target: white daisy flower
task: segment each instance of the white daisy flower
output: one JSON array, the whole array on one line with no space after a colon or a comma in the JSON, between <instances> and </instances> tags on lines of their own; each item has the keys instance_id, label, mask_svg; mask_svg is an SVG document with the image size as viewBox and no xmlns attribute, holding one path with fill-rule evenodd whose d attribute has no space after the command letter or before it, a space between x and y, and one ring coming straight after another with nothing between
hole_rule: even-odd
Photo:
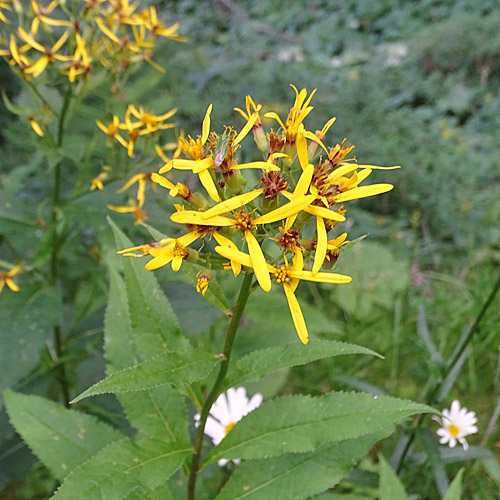
<instances>
[{"instance_id":1,"label":"white daisy flower","mask_svg":"<svg viewBox=\"0 0 500 500\"><path fill-rule=\"evenodd\" d=\"M221 394L212 406L209 416L206 423L205 432L212 440L214 445L218 445L237 422L260 405L263 399L263 395L256 393L249 401L244 387L240 387L236 389L231 388L225 393ZM221 459L217 462L219 466L223 466L229 461L226 459ZM195 414L195 418L196 427L198 427L200 418L200 414ZM237 464L241 462L238 458L232 461Z\"/></svg>"},{"instance_id":2,"label":"white daisy flower","mask_svg":"<svg viewBox=\"0 0 500 500\"><path fill-rule=\"evenodd\" d=\"M440 436L440 444L449 444L449 448L454 448L458 442L463 446L464 450L468 450L468 444L464 436L477 433L478 429L476 425L477 419L474 411L468 411L467 408L461 408L458 400L453 400L450 410L444 409L442 413L442 417L433 417L433 420L437 421L442 427L437 430L437 435Z\"/></svg>"}]
</instances>

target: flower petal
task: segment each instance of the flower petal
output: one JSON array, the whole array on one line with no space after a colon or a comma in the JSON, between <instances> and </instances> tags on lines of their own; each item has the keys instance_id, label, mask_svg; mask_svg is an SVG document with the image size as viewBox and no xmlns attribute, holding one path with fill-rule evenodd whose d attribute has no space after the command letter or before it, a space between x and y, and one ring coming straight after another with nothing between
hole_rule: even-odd
<instances>
[{"instance_id":1,"label":"flower petal","mask_svg":"<svg viewBox=\"0 0 500 500\"><path fill-rule=\"evenodd\" d=\"M313 274L317 274L323 264L326 256L327 248L327 234L323 217L316 216L317 224L317 240L314 261L312 271Z\"/></svg>"},{"instance_id":2,"label":"flower petal","mask_svg":"<svg viewBox=\"0 0 500 500\"><path fill-rule=\"evenodd\" d=\"M298 301L295 295L290 286L286 283L284 283L283 286L288 303L294 325L296 329L298 335L303 344L308 344L308 333L305 321Z\"/></svg>"},{"instance_id":3,"label":"flower petal","mask_svg":"<svg viewBox=\"0 0 500 500\"><path fill-rule=\"evenodd\" d=\"M248 246L250 257L256 278L259 284L264 291L269 292L271 289L271 281L269 272L265 258L260 245L251 231L247 230L245 233L245 239Z\"/></svg>"}]
</instances>

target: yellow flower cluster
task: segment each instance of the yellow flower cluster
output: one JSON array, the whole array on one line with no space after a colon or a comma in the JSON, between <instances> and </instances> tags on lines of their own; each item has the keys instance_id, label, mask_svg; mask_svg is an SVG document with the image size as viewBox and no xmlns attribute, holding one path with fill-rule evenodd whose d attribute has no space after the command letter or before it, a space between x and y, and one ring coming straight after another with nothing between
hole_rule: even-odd
<instances>
[{"instance_id":1,"label":"yellow flower cluster","mask_svg":"<svg viewBox=\"0 0 500 500\"><path fill-rule=\"evenodd\" d=\"M100 121L96 120L97 126L107 134L109 146L113 144L115 140L126 148L129 156L134 158L134 149L136 142L140 137L151 134L156 141L155 148L157 153L165 163L170 161L158 143L158 131L175 127L175 123L163 123L176 113L177 109L175 108L161 115L156 115L147 111L141 106L137 108L131 104L126 111L124 122L121 122L118 116L114 115L107 126ZM143 209L145 198L146 182L152 180L154 173L149 172L133 175L118 192L123 192L136 183L138 184L137 203L129 206L116 206L108 205L109 209L122 213L133 213L137 224L146 219L146 215ZM103 183L108 177L109 167L105 167L91 182L90 190L103 189ZM153 189L157 184L153 182Z\"/></svg>"},{"instance_id":2,"label":"yellow flower cluster","mask_svg":"<svg viewBox=\"0 0 500 500\"><path fill-rule=\"evenodd\" d=\"M300 280L324 283L349 283L351 277L324 271L330 269L338 257L340 248L346 241L347 233L332 238L329 234L345 217L344 202L387 192L394 187L390 184L359 185L376 169L397 167L380 167L358 164L355 158L347 158L353 147L344 147L344 142L328 148L322 143L335 118L330 119L322 130L314 133L305 129L303 121L313 108L310 104L314 91L308 96L305 88L299 92L294 86L295 101L285 121L272 111L264 116L279 121L280 131L265 133L260 116L261 106L255 104L249 95L246 99L246 110L236 109L248 121L239 133L231 127L226 127L224 133L218 134L210 130L211 105L207 110L200 135L196 138L180 136L178 146L187 159L175 158L167 162L157 174L152 174L151 180L170 190L170 195L182 198L182 204L176 204L171 220L186 227L188 232L177 238L166 238L158 242L126 249L118 253L130 256L152 256L145 269L152 270L170 263L173 270L178 271L184 259L198 263L208 271L201 273L196 286L204 294L207 290L212 269L230 269L236 277L242 269L254 273L261 288L267 292L271 290L273 280L283 288L299 338L305 345L308 341L308 332L295 292ZM264 154L264 160L238 164L237 154L241 142L251 130L257 146ZM210 200L201 194L193 193L183 185L184 190L161 174L171 175L176 170L198 178ZM204 240L195 250L193 244ZM243 171L249 171L245 178L241 175ZM250 173L260 171L260 177Z\"/></svg>"},{"instance_id":3,"label":"yellow flower cluster","mask_svg":"<svg viewBox=\"0 0 500 500\"><path fill-rule=\"evenodd\" d=\"M26 78L38 78L48 67L67 76L70 82L75 82L78 77L87 77L93 70L96 63L114 73L121 73L136 62L147 61L160 71L164 70L151 59L155 44L160 36L179 41L185 40L178 33L178 24L167 27L159 20L155 8L151 7L138 11L139 2L129 3L129 0L88 0L68 3L63 0L54 0L45 6L33 0L27 8L17 0L12 2L14 9L5 1L0 1L0 22L11 32L7 37L4 33L0 38L0 54ZM15 31L11 30L13 24L9 18L15 11L19 25Z\"/></svg>"}]
</instances>

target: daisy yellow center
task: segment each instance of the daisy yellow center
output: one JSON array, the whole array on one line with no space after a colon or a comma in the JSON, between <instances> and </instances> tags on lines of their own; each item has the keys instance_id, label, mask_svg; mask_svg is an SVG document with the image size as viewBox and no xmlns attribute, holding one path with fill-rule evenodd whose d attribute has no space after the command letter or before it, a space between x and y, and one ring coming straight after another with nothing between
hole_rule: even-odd
<instances>
[{"instance_id":1,"label":"daisy yellow center","mask_svg":"<svg viewBox=\"0 0 500 500\"><path fill-rule=\"evenodd\" d=\"M455 425L454 424L450 424L448 428L448 432L454 437L456 437L459 433L459 428Z\"/></svg>"},{"instance_id":2,"label":"daisy yellow center","mask_svg":"<svg viewBox=\"0 0 500 500\"><path fill-rule=\"evenodd\" d=\"M276 278L277 283L280 284L285 282L289 282L290 280L287 269L285 267L281 267L274 273Z\"/></svg>"},{"instance_id":3,"label":"daisy yellow center","mask_svg":"<svg viewBox=\"0 0 500 500\"><path fill-rule=\"evenodd\" d=\"M230 423L226 425L224 430L225 434L226 435L227 435L229 431L233 428L236 423L237 422L230 422Z\"/></svg>"}]
</instances>

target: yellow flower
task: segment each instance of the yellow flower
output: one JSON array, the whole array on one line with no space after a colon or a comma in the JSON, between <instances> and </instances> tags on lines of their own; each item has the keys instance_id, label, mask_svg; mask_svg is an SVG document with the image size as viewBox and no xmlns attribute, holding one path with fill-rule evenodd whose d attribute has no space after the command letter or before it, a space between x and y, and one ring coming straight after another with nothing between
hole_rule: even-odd
<instances>
[{"instance_id":1,"label":"yellow flower","mask_svg":"<svg viewBox=\"0 0 500 500\"><path fill-rule=\"evenodd\" d=\"M309 105L312 98L316 91L315 88L307 98L307 91L305 88L298 92L297 88L293 85L291 85L295 92L296 96L295 101L286 119L285 123L283 123L280 117L274 112L268 112L263 116L276 119L280 125L286 138L287 144L292 145L294 144L299 130L299 127L308 114L312 111L313 107Z\"/></svg>"},{"instance_id":2,"label":"yellow flower","mask_svg":"<svg viewBox=\"0 0 500 500\"><path fill-rule=\"evenodd\" d=\"M21 27L19 27L18 32L21 38L30 46L43 54L38 60L28 67L25 71L27 74L31 74L36 78L43 72L49 63L53 63L57 60L62 61L71 61L73 56L64 56L57 53L62 47L67 40L70 32L67 29L60 38L56 41L52 47L44 46L37 42Z\"/></svg>"},{"instance_id":3,"label":"yellow flower","mask_svg":"<svg viewBox=\"0 0 500 500\"><path fill-rule=\"evenodd\" d=\"M127 113L131 114L140 121L134 124L129 124L129 127L133 127L144 126L148 133L151 133L161 129L167 129L175 127L175 124L171 123L168 124L162 123L176 113L177 109L176 107L168 112L158 116L148 112L141 106L137 109L134 105L129 105Z\"/></svg>"},{"instance_id":4,"label":"yellow flower","mask_svg":"<svg viewBox=\"0 0 500 500\"><path fill-rule=\"evenodd\" d=\"M48 26L61 26L72 27L72 22L59 19L53 19L48 17L59 3L58 0L54 0L47 6L40 6L35 0L31 0L31 4L35 15L32 22L31 27L31 33L36 36L40 23L44 24Z\"/></svg>"},{"instance_id":5,"label":"yellow flower","mask_svg":"<svg viewBox=\"0 0 500 500\"><path fill-rule=\"evenodd\" d=\"M87 51L85 41L79 33L75 33L75 37L77 45L72 60L69 70L68 75L69 81L73 83L75 80L77 75L86 74L90 72L92 67L90 58Z\"/></svg>"},{"instance_id":6,"label":"yellow flower","mask_svg":"<svg viewBox=\"0 0 500 500\"><path fill-rule=\"evenodd\" d=\"M139 207L143 207L145 200L145 189L147 180L152 180L152 173L144 173L140 174L137 174L133 176L128 180L124 186L117 191L118 194L123 192L137 182L138 184L137 198ZM156 189L154 182L153 184L153 189Z\"/></svg>"},{"instance_id":7,"label":"yellow flower","mask_svg":"<svg viewBox=\"0 0 500 500\"><path fill-rule=\"evenodd\" d=\"M93 178L91 183L90 190L91 191L96 190L94 189L102 190L104 186L102 182L108 178L108 174L105 172L100 172L97 177Z\"/></svg>"},{"instance_id":8,"label":"yellow flower","mask_svg":"<svg viewBox=\"0 0 500 500\"><path fill-rule=\"evenodd\" d=\"M0 271L0 293L6 284L10 290L17 293L20 289L18 285L13 281L13 278L20 273L23 267L23 263L20 263L9 271Z\"/></svg>"},{"instance_id":9,"label":"yellow flower","mask_svg":"<svg viewBox=\"0 0 500 500\"><path fill-rule=\"evenodd\" d=\"M161 22L158 19L155 7L151 6L149 10L149 15L146 20L145 25L153 34L157 36L161 36L173 39L177 41L186 41L185 37L182 37L177 33L179 26L177 23L168 28Z\"/></svg>"},{"instance_id":10,"label":"yellow flower","mask_svg":"<svg viewBox=\"0 0 500 500\"><path fill-rule=\"evenodd\" d=\"M2 9L8 10L10 11L11 10L9 4L6 2L0 2L0 21L1 21L7 24L10 24L10 22L2 11Z\"/></svg>"},{"instance_id":11,"label":"yellow flower","mask_svg":"<svg viewBox=\"0 0 500 500\"><path fill-rule=\"evenodd\" d=\"M352 279L348 276L331 273L320 273L314 274L310 271L303 270L302 253L298 252L294 255L293 265L289 266L285 259L285 265L278 268L267 264L268 271L274 274L277 283L282 284L286 296L293 321L298 335L300 339L304 344L308 344L308 334L307 329L299 303L294 293L300 280L304 280L322 283L337 284L349 283ZM221 255L246 267L253 268L252 261L250 255L244 253L227 247L217 246L214 250Z\"/></svg>"},{"instance_id":12,"label":"yellow flower","mask_svg":"<svg viewBox=\"0 0 500 500\"><path fill-rule=\"evenodd\" d=\"M100 129L108 135L108 142L112 143L112 140L115 139L123 146L128 149L128 143L122 138L118 132L120 124L118 116L114 115L110 124L106 127L100 120L96 120L96 123Z\"/></svg>"},{"instance_id":13,"label":"yellow flower","mask_svg":"<svg viewBox=\"0 0 500 500\"><path fill-rule=\"evenodd\" d=\"M188 233L176 239L169 239L163 240L166 244L162 246L154 247L149 250L149 254L154 257L154 258L147 263L145 267L148 270L154 270L171 262L172 271L178 271L182 265L182 261L189 256L190 252L187 247L203 235L197 230Z\"/></svg>"}]
</instances>

